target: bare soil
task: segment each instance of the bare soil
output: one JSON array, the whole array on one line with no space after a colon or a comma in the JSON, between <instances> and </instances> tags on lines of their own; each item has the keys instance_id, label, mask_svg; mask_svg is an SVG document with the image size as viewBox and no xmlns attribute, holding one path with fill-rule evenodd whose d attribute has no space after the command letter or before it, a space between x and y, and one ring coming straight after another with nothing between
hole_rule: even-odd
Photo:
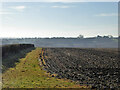
<instances>
[{"instance_id":1,"label":"bare soil","mask_svg":"<svg viewBox=\"0 0 120 90\"><path fill-rule=\"evenodd\" d=\"M43 48L43 56L46 63L44 66L45 70L50 73L53 74L57 74L56 78L66 78L75 81L76 81L80 84L93 86L91 87L94 88L118 88L120 87L119 78L119 73L120 69L118 63L119 63L118 60L119 59L118 54L119 54L117 49L97 49L87 48L89 49L81 48Z\"/></svg>"}]
</instances>

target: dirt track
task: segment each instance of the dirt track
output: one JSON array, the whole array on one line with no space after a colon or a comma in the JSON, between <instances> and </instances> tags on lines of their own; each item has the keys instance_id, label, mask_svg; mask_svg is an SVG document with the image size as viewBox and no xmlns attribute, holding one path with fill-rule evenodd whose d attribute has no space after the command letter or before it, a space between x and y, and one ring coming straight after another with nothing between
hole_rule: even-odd
<instances>
[{"instance_id":1,"label":"dirt track","mask_svg":"<svg viewBox=\"0 0 120 90\"><path fill-rule=\"evenodd\" d=\"M118 54L116 49L86 49L68 48L44 48L43 51L44 51L43 55L46 63L45 68L46 70L52 74L57 74L57 78L65 78L70 79L74 81L76 81L81 84L85 84L90 85L94 88L117 88L119 87L118 74L120 73L118 73L120 69L118 67Z\"/></svg>"}]
</instances>

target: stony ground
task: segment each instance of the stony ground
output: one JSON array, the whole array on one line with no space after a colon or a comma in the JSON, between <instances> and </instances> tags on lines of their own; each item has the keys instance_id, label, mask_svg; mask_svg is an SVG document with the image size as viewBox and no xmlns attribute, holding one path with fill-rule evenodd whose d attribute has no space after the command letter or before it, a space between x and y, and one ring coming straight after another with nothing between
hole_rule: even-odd
<instances>
[{"instance_id":1,"label":"stony ground","mask_svg":"<svg viewBox=\"0 0 120 90\"><path fill-rule=\"evenodd\" d=\"M118 79L120 67L119 69L118 64L118 54L117 49L89 49L67 48L43 48L43 57L45 61L45 65L43 62L43 64L46 71L52 74L56 74L57 76L55 77L60 78L66 78L75 81L76 81L80 84L93 86L91 87L93 88L119 88L120 86Z\"/></svg>"}]
</instances>

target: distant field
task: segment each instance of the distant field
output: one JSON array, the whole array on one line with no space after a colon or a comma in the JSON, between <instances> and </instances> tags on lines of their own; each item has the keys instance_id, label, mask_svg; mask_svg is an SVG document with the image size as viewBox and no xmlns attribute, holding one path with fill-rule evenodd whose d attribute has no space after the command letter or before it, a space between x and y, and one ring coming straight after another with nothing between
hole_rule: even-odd
<instances>
[{"instance_id":1,"label":"distant field","mask_svg":"<svg viewBox=\"0 0 120 90\"><path fill-rule=\"evenodd\" d=\"M30 43L35 45L35 47L54 47L52 48L59 47L74 48L118 48L118 39L120 38L98 38L92 37L94 38L82 38L84 39L78 38L22 38L16 39L18 38L8 39L10 38L6 39L2 39L2 44L4 45L8 44L12 44L19 43L17 44L22 43L26 43L24 44L29 43L30 45Z\"/></svg>"}]
</instances>

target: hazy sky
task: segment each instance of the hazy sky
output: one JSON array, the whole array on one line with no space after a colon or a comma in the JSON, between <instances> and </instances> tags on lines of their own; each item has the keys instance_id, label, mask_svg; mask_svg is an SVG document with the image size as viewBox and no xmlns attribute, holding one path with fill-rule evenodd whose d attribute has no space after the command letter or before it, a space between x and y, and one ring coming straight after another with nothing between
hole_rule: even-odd
<instances>
[{"instance_id":1,"label":"hazy sky","mask_svg":"<svg viewBox=\"0 0 120 90\"><path fill-rule=\"evenodd\" d=\"M116 2L90 2L74 2L69 3L55 2L29 2L24 3L22 2L5 2L7 3L3 3L3 7L0 11L0 15L2 15L2 24L3 28L0 34L1 37L76 37L80 34L84 35L86 37L101 35L110 35L117 36L118 34L118 3Z\"/></svg>"}]
</instances>

